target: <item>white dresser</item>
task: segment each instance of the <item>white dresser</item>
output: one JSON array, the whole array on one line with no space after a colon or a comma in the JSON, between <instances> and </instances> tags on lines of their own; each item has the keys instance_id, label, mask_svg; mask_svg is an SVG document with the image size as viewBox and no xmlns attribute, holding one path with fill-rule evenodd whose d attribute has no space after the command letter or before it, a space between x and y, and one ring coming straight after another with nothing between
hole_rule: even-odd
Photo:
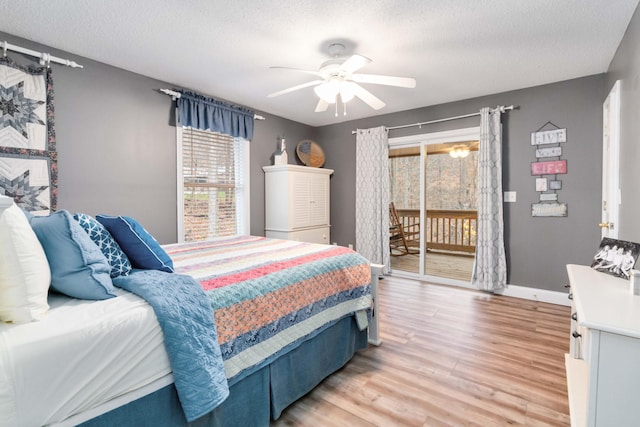
<instances>
[{"instance_id":1,"label":"white dresser","mask_svg":"<svg viewBox=\"0 0 640 427\"><path fill-rule=\"evenodd\" d=\"M570 353L565 356L571 420L571 426L586 426L619 427L640 425L640 296L630 295L628 281L596 271L587 266L567 265L570 284L570 298L572 302L571 338Z\"/></svg>"},{"instance_id":2,"label":"white dresser","mask_svg":"<svg viewBox=\"0 0 640 427\"><path fill-rule=\"evenodd\" d=\"M265 174L265 236L269 237L306 242L330 244L330 176L334 170L293 165L263 166Z\"/></svg>"}]
</instances>

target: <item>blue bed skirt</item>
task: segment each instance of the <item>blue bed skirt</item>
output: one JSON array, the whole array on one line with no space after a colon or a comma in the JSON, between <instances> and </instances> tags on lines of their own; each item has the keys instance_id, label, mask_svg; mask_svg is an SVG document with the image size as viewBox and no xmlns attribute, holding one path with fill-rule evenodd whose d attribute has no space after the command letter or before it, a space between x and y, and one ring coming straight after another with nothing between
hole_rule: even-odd
<instances>
[{"instance_id":1,"label":"blue bed skirt","mask_svg":"<svg viewBox=\"0 0 640 427\"><path fill-rule=\"evenodd\" d=\"M212 412L190 423L186 422L174 385L172 384L146 396L86 422L81 425L87 427L135 426L154 426L225 427L268 426L271 419L277 419L285 408L311 390L329 375L339 369L351 359L357 350L367 347L367 330L360 331L353 316L340 320L322 329L313 337L296 346L266 366L262 367L231 386L229 397Z\"/></svg>"}]
</instances>

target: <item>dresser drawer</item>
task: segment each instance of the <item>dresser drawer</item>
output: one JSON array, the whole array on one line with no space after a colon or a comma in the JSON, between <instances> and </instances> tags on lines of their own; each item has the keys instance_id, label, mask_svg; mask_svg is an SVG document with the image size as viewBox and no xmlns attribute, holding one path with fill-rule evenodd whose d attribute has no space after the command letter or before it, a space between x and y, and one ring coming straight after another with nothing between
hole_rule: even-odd
<instances>
[{"instance_id":1,"label":"dresser drawer","mask_svg":"<svg viewBox=\"0 0 640 427\"><path fill-rule=\"evenodd\" d=\"M292 231L286 231L266 230L266 237L290 240L313 243L328 244L330 243L330 226L321 227Z\"/></svg>"},{"instance_id":2,"label":"dresser drawer","mask_svg":"<svg viewBox=\"0 0 640 427\"><path fill-rule=\"evenodd\" d=\"M581 325L579 315L575 307L575 303L572 302L570 338L570 350L569 354L576 359L581 359L590 362L591 355L590 354L590 348L592 340L592 331L588 328Z\"/></svg>"}]
</instances>

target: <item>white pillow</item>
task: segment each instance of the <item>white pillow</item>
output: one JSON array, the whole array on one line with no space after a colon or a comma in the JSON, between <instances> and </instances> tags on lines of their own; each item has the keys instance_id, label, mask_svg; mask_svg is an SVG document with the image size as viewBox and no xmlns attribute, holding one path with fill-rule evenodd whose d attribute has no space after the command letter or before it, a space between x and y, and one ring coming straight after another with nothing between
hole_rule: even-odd
<instances>
[{"instance_id":1,"label":"white pillow","mask_svg":"<svg viewBox=\"0 0 640 427\"><path fill-rule=\"evenodd\" d=\"M31 227L25 215L17 205L13 204L3 211L0 207L0 320L7 322L20 323L26 323L36 320L40 320L49 308L47 300L48 289L51 281L51 275L49 265L44 251L37 237Z\"/></svg>"}]
</instances>

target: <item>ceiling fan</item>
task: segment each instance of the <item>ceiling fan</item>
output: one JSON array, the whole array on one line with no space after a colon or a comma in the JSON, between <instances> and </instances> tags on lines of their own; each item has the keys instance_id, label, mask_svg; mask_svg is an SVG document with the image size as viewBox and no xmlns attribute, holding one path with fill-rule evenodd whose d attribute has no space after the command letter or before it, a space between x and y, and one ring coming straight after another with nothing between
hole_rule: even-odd
<instances>
[{"instance_id":1,"label":"ceiling fan","mask_svg":"<svg viewBox=\"0 0 640 427\"><path fill-rule=\"evenodd\" d=\"M338 98L345 106L345 116L346 114L346 103L356 97L360 99L376 111L387 105L381 100L358 83L384 85L408 88L416 87L416 82L413 78L368 74L355 74L355 72L370 62L369 58L356 54L345 59L342 55L346 47L341 43L334 43L329 46L329 53L333 58L323 63L318 71L306 70L284 67L269 67L277 69L285 69L314 75L321 78L269 94L268 97L274 97L312 86L319 99L314 112L322 112L327 110L329 104L336 104L336 117L337 115L337 104Z\"/></svg>"}]
</instances>

